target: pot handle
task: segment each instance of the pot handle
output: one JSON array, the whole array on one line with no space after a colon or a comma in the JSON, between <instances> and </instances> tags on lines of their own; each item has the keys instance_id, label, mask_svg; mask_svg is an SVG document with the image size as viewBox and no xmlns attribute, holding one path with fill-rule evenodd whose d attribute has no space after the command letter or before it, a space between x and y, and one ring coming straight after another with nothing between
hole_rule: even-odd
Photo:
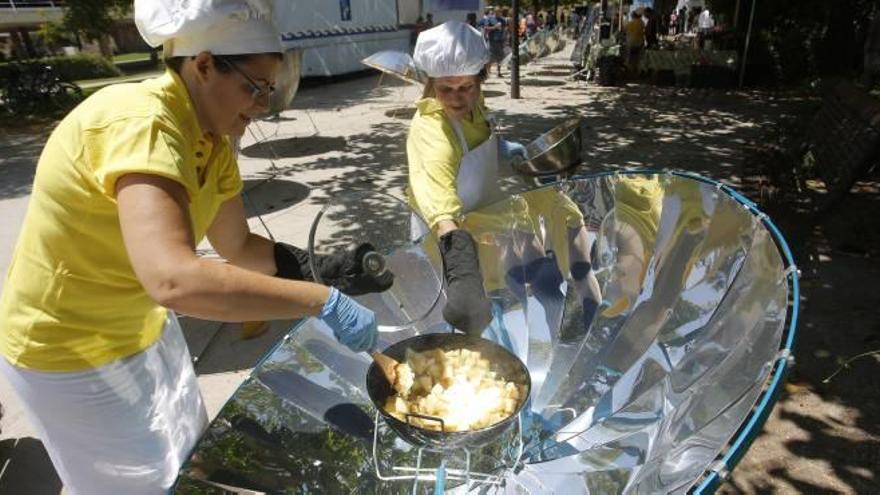
<instances>
[{"instance_id":1,"label":"pot handle","mask_svg":"<svg viewBox=\"0 0 880 495\"><path fill-rule=\"evenodd\" d=\"M427 415L416 413L405 413L406 421L408 425L413 425L410 421L410 417L416 417L425 420L434 421L439 422L441 427L441 431L445 431L445 423L443 419L439 417Z\"/></svg>"}]
</instances>

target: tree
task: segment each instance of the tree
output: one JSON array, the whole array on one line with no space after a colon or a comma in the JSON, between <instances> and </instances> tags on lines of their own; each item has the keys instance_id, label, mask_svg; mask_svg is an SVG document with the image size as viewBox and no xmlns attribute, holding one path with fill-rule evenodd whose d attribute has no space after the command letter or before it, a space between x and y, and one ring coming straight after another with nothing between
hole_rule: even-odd
<instances>
[{"instance_id":1,"label":"tree","mask_svg":"<svg viewBox=\"0 0 880 495\"><path fill-rule=\"evenodd\" d=\"M38 34L42 39L49 51L54 53L62 47L62 46L75 44L71 38L71 33L63 24L56 22L46 22L39 27Z\"/></svg>"},{"instance_id":2,"label":"tree","mask_svg":"<svg viewBox=\"0 0 880 495\"><path fill-rule=\"evenodd\" d=\"M94 40L98 41L102 55L108 58L113 56L109 41L109 35L116 20L123 18L130 12L132 4L131 0L67 0L63 22L64 26L72 32L78 33L88 40Z\"/></svg>"}]
</instances>

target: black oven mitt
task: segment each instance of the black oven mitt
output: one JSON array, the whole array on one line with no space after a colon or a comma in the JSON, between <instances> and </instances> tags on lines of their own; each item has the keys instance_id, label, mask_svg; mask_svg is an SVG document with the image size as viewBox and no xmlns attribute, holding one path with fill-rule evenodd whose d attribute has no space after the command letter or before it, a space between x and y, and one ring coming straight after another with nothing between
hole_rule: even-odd
<instances>
[{"instance_id":1,"label":"black oven mitt","mask_svg":"<svg viewBox=\"0 0 880 495\"><path fill-rule=\"evenodd\" d=\"M468 232L460 229L450 232L440 237L440 250L444 265L444 274L447 284L446 291L447 301L443 311L443 318L451 325L471 336L479 336L492 320L491 306L484 290L475 241Z\"/></svg>"},{"instance_id":2,"label":"black oven mitt","mask_svg":"<svg viewBox=\"0 0 880 495\"><path fill-rule=\"evenodd\" d=\"M380 273L374 274L365 271L363 265L363 258L367 254L376 250L370 243L362 243L353 250L329 255L318 255L315 264L321 281L325 284L336 288L347 295L354 296L385 291L393 285L394 279L393 273L386 269ZM276 276L283 278L313 282L317 281L309 261L309 255L307 251L288 244L277 242L274 246L274 256L277 269Z\"/></svg>"}]
</instances>

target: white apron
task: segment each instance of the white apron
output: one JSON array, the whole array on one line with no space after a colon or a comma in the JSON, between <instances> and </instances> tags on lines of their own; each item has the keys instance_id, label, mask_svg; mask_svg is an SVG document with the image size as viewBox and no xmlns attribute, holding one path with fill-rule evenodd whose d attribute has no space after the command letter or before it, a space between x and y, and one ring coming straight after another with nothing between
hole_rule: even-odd
<instances>
[{"instance_id":1,"label":"white apron","mask_svg":"<svg viewBox=\"0 0 880 495\"><path fill-rule=\"evenodd\" d=\"M179 324L173 313L169 312L161 338L145 350L94 369L74 372L45 372L15 367L0 355L0 372L11 384L23 401L26 414L43 442L67 493L75 495L147 495L166 493L175 480L179 469L207 426L207 415L199 390L188 349Z\"/></svg>"},{"instance_id":2,"label":"white apron","mask_svg":"<svg viewBox=\"0 0 880 495\"><path fill-rule=\"evenodd\" d=\"M460 142L463 152L456 180L457 195L462 203L462 215L498 201L503 197L499 184L499 179L501 175L499 168L499 144L492 120L487 117L490 128L490 137L471 151L469 147L459 120L449 119L450 123ZM414 241L420 238L428 232L427 225L414 215L411 222L411 234Z\"/></svg>"}]
</instances>

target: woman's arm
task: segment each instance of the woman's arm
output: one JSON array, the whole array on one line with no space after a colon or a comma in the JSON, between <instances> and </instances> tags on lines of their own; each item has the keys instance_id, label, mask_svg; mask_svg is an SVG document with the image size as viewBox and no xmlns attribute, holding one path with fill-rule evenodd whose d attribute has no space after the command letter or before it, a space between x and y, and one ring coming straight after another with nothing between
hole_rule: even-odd
<instances>
[{"instance_id":1,"label":"woman's arm","mask_svg":"<svg viewBox=\"0 0 880 495\"><path fill-rule=\"evenodd\" d=\"M117 180L116 188L120 222L124 243L136 275L147 292L158 303L175 311L200 318L222 321L247 321L269 319L286 319L319 314L330 294L327 287L311 283L281 279L229 264L201 259L195 255L193 235L191 231L185 189L179 183L163 177L141 174L128 174ZM249 256L241 254L255 248L244 247L251 241L247 240L237 246L225 246L221 249L231 248L234 257ZM234 239L235 235L222 232L219 236ZM268 271L269 267L263 264L262 268Z\"/></svg>"},{"instance_id":2,"label":"woman's arm","mask_svg":"<svg viewBox=\"0 0 880 495\"><path fill-rule=\"evenodd\" d=\"M436 224L437 236L442 236L454 230L457 230L459 227L454 221L450 220L441 220Z\"/></svg>"},{"instance_id":3,"label":"woman's arm","mask_svg":"<svg viewBox=\"0 0 880 495\"><path fill-rule=\"evenodd\" d=\"M207 232L207 236L213 248L224 258L234 265L268 275L276 275L277 271L274 255L274 242L266 238L251 232L246 220L245 208L241 196L235 196L222 204L213 222Z\"/></svg>"}]
</instances>

